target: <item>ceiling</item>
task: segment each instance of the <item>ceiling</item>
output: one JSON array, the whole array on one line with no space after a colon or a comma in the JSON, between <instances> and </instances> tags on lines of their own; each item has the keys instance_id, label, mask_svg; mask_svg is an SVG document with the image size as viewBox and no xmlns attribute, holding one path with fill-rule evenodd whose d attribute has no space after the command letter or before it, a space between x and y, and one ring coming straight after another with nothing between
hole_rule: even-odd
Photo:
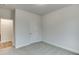
<instances>
[{"instance_id":1,"label":"ceiling","mask_svg":"<svg viewBox=\"0 0 79 59\"><path fill-rule=\"evenodd\" d=\"M70 5L68 4L8 4L4 5L7 6L20 9L28 11L36 14L43 15L47 14L48 13L59 9Z\"/></svg>"}]
</instances>

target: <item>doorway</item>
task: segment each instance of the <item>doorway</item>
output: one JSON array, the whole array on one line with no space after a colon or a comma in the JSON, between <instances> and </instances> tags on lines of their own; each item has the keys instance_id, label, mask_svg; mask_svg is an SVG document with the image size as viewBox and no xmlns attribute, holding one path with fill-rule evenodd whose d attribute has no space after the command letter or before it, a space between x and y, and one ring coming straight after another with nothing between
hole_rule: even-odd
<instances>
[{"instance_id":1,"label":"doorway","mask_svg":"<svg viewBox=\"0 0 79 59\"><path fill-rule=\"evenodd\" d=\"M13 20L12 19L8 19L0 18L0 48L5 48L14 46L13 45Z\"/></svg>"}]
</instances>

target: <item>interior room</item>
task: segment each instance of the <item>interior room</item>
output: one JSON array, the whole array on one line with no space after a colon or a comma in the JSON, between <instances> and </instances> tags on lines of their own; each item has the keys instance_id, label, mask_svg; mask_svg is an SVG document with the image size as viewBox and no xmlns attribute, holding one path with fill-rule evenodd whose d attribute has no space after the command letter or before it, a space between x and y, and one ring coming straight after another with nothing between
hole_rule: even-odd
<instances>
[{"instance_id":1,"label":"interior room","mask_svg":"<svg viewBox=\"0 0 79 59\"><path fill-rule=\"evenodd\" d=\"M8 19L4 19L2 17L0 21L2 22L0 22L1 28L0 26L1 30L1 37L0 44L0 48L12 47L13 34L13 21Z\"/></svg>"},{"instance_id":2,"label":"interior room","mask_svg":"<svg viewBox=\"0 0 79 59\"><path fill-rule=\"evenodd\" d=\"M78 27L79 21L79 5L71 4L0 4L0 55L78 55L79 53L79 35L78 37L79 33L78 29L79 25Z\"/></svg>"}]
</instances>

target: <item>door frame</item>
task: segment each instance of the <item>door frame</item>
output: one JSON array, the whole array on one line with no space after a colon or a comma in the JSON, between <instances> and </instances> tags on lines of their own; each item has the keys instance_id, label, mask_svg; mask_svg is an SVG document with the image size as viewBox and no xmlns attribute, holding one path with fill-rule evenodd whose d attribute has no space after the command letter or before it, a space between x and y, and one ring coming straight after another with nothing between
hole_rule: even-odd
<instances>
[{"instance_id":1,"label":"door frame","mask_svg":"<svg viewBox=\"0 0 79 59\"><path fill-rule=\"evenodd\" d=\"M13 35L12 46L13 47L15 48L15 23L14 19L7 18L1 17L0 18L0 25L1 23L1 19L7 19L12 20L13 24ZM0 26L0 33L1 31L1 24Z\"/></svg>"}]
</instances>

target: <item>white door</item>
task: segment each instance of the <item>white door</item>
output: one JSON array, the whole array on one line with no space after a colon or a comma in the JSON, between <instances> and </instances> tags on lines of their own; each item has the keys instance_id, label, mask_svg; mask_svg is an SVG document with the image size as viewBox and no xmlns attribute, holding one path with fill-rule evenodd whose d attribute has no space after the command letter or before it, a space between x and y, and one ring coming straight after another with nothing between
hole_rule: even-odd
<instances>
[{"instance_id":1,"label":"white door","mask_svg":"<svg viewBox=\"0 0 79 59\"><path fill-rule=\"evenodd\" d=\"M40 28L39 19L30 19L29 22L29 29L30 29L29 33L29 37L30 41L35 42L36 42L40 41L41 37L40 36Z\"/></svg>"}]
</instances>

